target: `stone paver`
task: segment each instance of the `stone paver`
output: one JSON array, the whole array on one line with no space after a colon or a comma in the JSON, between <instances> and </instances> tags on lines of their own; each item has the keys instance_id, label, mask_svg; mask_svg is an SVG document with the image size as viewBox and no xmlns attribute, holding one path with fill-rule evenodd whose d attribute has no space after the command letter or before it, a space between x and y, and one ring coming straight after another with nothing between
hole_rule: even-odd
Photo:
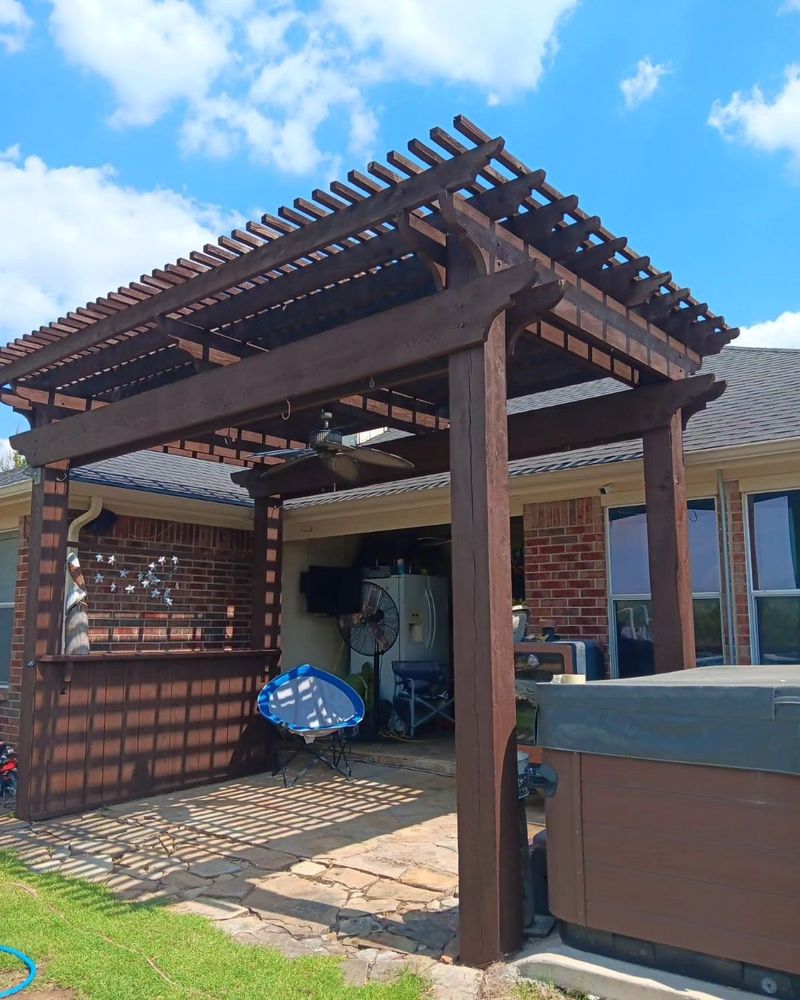
<instances>
[{"instance_id":1,"label":"stone paver","mask_svg":"<svg viewBox=\"0 0 800 1000\"><path fill-rule=\"evenodd\" d=\"M292 957L316 954L340 955L346 981L355 985L387 981L410 967L432 982L434 996L443 1000L476 1000L482 974L451 963L457 958L457 851L454 779L443 775L356 763L353 780L314 775L285 790L280 780L264 775L156 797L32 826L16 821L0 822L0 846L15 849L26 864L38 871L59 871L105 884L116 896L132 901L165 900L178 912L204 916L236 939L255 946L275 948Z\"/></svg>"}]
</instances>

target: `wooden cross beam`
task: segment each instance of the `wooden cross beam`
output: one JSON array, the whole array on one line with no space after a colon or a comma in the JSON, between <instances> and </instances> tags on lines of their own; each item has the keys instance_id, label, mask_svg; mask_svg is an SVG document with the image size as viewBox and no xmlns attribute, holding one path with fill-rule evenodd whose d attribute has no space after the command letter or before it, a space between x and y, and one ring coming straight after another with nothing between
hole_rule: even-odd
<instances>
[{"instance_id":1,"label":"wooden cross beam","mask_svg":"<svg viewBox=\"0 0 800 1000\"><path fill-rule=\"evenodd\" d=\"M343 393L337 390L357 379L375 379L393 370L442 358L482 340L494 316L513 305L515 296L535 282L537 266L530 261L482 278L462 288L448 290L319 335L311 351L309 341L292 344L257 357L108 405L101 414L91 411L13 437L12 444L34 467L67 457L77 465L233 424L246 423L282 410L287 400L300 401L322 394L323 400L340 398Z\"/></svg>"},{"instance_id":2,"label":"wooden cross beam","mask_svg":"<svg viewBox=\"0 0 800 1000\"><path fill-rule=\"evenodd\" d=\"M508 452L510 461L636 439L667 426L677 411L687 419L724 393L727 384L708 374L679 381L658 384L510 415L508 419ZM414 468L407 471L372 468L364 471L360 485L364 486L447 472L450 467L450 435L446 430L415 438L405 438L375 445L378 449L398 455L413 463ZM318 494L332 486L330 474L320 466L306 465L260 479L261 468L257 467L233 474L232 479L253 496L279 494L285 498Z\"/></svg>"}]
</instances>

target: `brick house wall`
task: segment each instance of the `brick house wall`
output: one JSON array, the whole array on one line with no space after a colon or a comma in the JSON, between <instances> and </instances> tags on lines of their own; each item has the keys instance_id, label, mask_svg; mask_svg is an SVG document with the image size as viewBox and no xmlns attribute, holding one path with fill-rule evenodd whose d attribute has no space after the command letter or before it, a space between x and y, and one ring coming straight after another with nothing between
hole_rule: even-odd
<instances>
[{"instance_id":1,"label":"brick house wall","mask_svg":"<svg viewBox=\"0 0 800 1000\"><path fill-rule=\"evenodd\" d=\"M535 626L554 625L559 635L568 638L589 638L598 640L607 648L609 636L608 621L604 513L598 496L576 499L529 504L524 507L525 559L525 577L526 599L531 612L531 623Z\"/></svg>"},{"instance_id":2,"label":"brick house wall","mask_svg":"<svg viewBox=\"0 0 800 1000\"><path fill-rule=\"evenodd\" d=\"M564 639L588 638L599 640L608 652L609 633L605 515L599 496L530 504L524 506L525 566L526 596L533 626L553 625ZM744 501L737 481L725 483L732 584L732 600L736 648L729 661L748 665L752 658L747 573L747 542L745 528ZM723 633L727 637L726 624L727 607L721 547L721 561Z\"/></svg>"},{"instance_id":3,"label":"brick house wall","mask_svg":"<svg viewBox=\"0 0 800 1000\"><path fill-rule=\"evenodd\" d=\"M247 648L250 644L252 577L252 533L247 530L175 522L142 517L118 516L109 535L98 537L81 532L79 556L87 584L90 640L94 652ZM22 517L18 528L20 537L9 687L0 703L0 740L18 741L25 606L28 569L27 517ZM170 587L173 604L169 608L141 587L138 577L154 560L163 584ZM168 569L160 574L157 560L162 554L168 562ZM125 594L124 585L135 585L134 594ZM173 555L179 559L174 569L169 569ZM115 556L113 567L106 562L110 554ZM104 576L102 583L94 580L98 572ZM128 577L120 577L121 569L128 569ZM98 553L103 556L103 564L95 560ZM117 591L109 589L116 582Z\"/></svg>"}]
</instances>

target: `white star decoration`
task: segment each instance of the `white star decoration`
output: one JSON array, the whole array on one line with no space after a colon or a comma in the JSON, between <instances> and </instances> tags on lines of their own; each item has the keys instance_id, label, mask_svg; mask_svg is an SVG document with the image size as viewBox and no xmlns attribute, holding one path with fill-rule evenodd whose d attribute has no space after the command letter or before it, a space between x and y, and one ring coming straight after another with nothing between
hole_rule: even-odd
<instances>
[{"instance_id":1,"label":"white star decoration","mask_svg":"<svg viewBox=\"0 0 800 1000\"><path fill-rule=\"evenodd\" d=\"M119 574L120 578L127 578L129 574L129 572L127 569L123 569L119 571Z\"/></svg>"},{"instance_id":2,"label":"white star decoration","mask_svg":"<svg viewBox=\"0 0 800 1000\"><path fill-rule=\"evenodd\" d=\"M156 588L156 589L152 590L151 594L154 599L159 597L161 593L161 591Z\"/></svg>"},{"instance_id":3,"label":"white star decoration","mask_svg":"<svg viewBox=\"0 0 800 1000\"><path fill-rule=\"evenodd\" d=\"M116 592L117 586L116 588L116 583L111 582L113 583L110 586L110 590L112 593Z\"/></svg>"},{"instance_id":4,"label":"white star decoration","mask_svg":"<svg viewBox=\"0 0 800 1000\"><path fill-rule=\"evenodd\" d=\"M166 557L162 555L158 559L158 561L159 565L163 566L164 565L166 561Z\"/></svg>"},{"instance_id":5,"label":"white star decoration","mask_svg":"<svg viewBox=\"0 0 800 1000\"><path fill-rule=\"evenodd\" d=\"M95 558L97 563L101 563L105 560L103 560L103 556L101 553L97 553Z\"/></svg>"},{"instance_id":6,"label":"white star decoration","mask_svg":"<svg viewBox=\"0 0 800 1000\"><path fill-rule=\"evenodd\" d=\"M108 565L114 565L116 561L116 557L112 554L107 560Z\"/></svg>"},{"instance_id":7,"label":"white star decoration","mask_svg":"<svg viewBox=\"0 0 800 1000\"><path fill-rule=\"evenodd\" d=\"M174 555L171 558L171 559L173 566L177 566L178 562L178 557Z\"/></svg>"},{"instance_id":8,"label":"white star decoration","mask_svg":"<svg viewBox=\"0 0 800 1000\"><path fill-rule=\"evenodd\" d=\"M134 585L129 585L125 587L125 592L129 594L133 593L135 589Z\"/></svg>"},{"instance_id":9,"label":"white star decoration","mask_svg":"<svg viewBox=\"0 0 800 1000\"><path fill-rule=\"evenodd\" d=\"M103 574L102 574L98 572L95 576L95 582L99 584L103 583L105 578L104 578Z\"/></svg>"}]
</instances>

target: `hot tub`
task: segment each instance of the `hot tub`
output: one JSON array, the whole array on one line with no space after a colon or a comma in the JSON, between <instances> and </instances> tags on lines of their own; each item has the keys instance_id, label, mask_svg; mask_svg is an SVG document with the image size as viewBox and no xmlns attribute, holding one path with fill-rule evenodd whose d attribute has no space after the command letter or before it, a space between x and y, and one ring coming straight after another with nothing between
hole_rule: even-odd
<instances>
[{"instance_id":1,"label":"hot tub","mask_svg":"<svg viewBox=\"0 0 800 1000\"><path fill-rule=\"evenodd\" d=\"M576 946L777 996L800 997L800 666L718 667L573 686L542 684L538 690L537 742L556 781L555 792L546 802L550 910L561 921L563 936Z\"/></svg>"}]
</instances>

